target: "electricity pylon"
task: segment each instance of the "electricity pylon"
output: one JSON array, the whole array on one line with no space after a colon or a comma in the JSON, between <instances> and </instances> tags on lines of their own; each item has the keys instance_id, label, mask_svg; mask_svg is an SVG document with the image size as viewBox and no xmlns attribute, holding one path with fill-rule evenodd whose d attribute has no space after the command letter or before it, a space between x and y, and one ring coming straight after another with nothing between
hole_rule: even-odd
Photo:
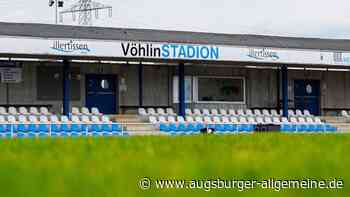
<instances>
[{"instance_id":1,"label":"electricity pylon","mask_svg":"<svg viewBox=\"0 0 350 197\"><path fill-rule=\"evenodd\" d=\"M97 2L90 0L79 0L78 2L74 4L69 8L60 12L60 22L63 22L63 16L66 14L72 14L73 21L76 21L76 16L78 13L78 23L82 25L89 26L93 25L93 12L97 20L99 17L99 11L106 10L108 11L108 16L112 18L112 6L107 5Z\"/></svg>"}]
</instances>

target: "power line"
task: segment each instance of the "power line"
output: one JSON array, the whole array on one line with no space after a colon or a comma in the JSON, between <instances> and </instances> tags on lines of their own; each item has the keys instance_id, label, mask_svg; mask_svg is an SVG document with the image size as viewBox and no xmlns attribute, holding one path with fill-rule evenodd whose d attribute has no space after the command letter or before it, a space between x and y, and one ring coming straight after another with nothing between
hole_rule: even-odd
<instances>
[{"instance_id":1,"label":"power line","mask_svg":"<svg viewBox=\"0 0 350 197\"><path fill-rule=\"evenodd\" d=\"M63 16L66 14L72 14L72 18L75 22L78 14L78 23L82 25L91 26L93 23L93 14L95 15L95 19L99 19L99 12L107 10L109 18L110 17L112 17L112 6L104 4L90 0L79 0L78 2L74 4L69 8L60 12L60 22L63 22Z\"/></svg>"}]
</instances>

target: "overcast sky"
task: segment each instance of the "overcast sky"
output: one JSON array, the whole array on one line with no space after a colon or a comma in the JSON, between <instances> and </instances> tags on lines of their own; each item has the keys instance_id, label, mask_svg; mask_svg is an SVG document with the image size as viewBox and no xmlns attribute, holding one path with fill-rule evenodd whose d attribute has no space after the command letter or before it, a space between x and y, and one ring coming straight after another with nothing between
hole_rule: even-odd
<instances>
[{"instance_id":1,"label":"overcast sky","mask_svg":"<svg viewBox=\"0 0 350 197\"><path fill-rule=\"evenodd\" d=\"M350 0L303 0L178 0L174 1L158 0L95 0L95 1L113 6L113 18L108 18L107 12L100 12L100 19L94 19L93 25L99 26L160 29L209 32L237 34L258 34L288 36L319 37L326 38L343 38L350 39ZM0 0L0 21L15 22L54 23L54 9L48 7L48 0ZM77 24L72 21L71 14L64 17L64 24ZM79 0L65 0L65 10L73 4Z\"/></svg>"}]
</instances>

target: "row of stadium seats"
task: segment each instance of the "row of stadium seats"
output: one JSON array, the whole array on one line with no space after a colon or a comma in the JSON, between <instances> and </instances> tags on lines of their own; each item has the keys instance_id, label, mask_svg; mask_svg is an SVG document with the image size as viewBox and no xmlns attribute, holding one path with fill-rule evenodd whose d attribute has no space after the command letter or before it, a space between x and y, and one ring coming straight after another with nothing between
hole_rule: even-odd
<instances>
[{"instance_id":1,"label":"row of stadium seats","mask_svg":"<svg viewBox=\"0 0 350 197\"><path fill-rule=\"evenodd\" d=\"M141 116L149 116L151 115L156 116L161 115L165 116L166 115L176 116L177 115L172 108L165 108L167 109L159 108L156 109L152 108L147 108L147 110L144 108L139 108L138 110L138 114Z\"/></svg>"},{"instance_id":2,"label":"row of stadium seats","mask_svg":"<svg viewBox=\"0 0 350 197\"><path fill-rule=\"evenodd\" d=\"M286 118L272 117L265 117L265 119L258 117L255 119L251 117L246 118L242 117L238 118L234 117L229 118L224 116L220 118L216 116L212 118L208 116L203 118L199 116L195 117L187 116L185 120L183 117L179 117L175 118L172 116L165 117L163 116L155 117L157 116L150 116L149 118L150 122L158 127L160 131L172 134L194 134L199 133L203 128L214 129L218 133L249 133L255 130L256 126L260 124L264 125L271 124L280 126L280 131L285 132L334 132L338 129L328 124L323 123L318 117L305 117L307 118L301 117L297 118L292 116L289 120Z\"/></svg>"},{"instance_id":3,"label":"row of stadium seats","mask_svg":"<svg viewBox=\"0 0 350 197\"><path fill-rule=\"evenodd\" d=\"M40 107L39 109L36 107L30 107L29 110L25 107L18 107L20 108L13 107L9 107L8 109L4 107L0 107L0 115L36 115L45 115L47 116L52 115L51 111L50 113L47 107Z\"/></svg>"},{"instance_id":4,"label":"row of stadium seats","mask_svg":"<svg viewBox=\"0 0 350 197\"><path fill-rule=\"evenodd\" d=\"M342 110L340 115L343 117L348 118L350 118L350 111Z\"/></svg>"},{"instance_id":5,"label":"row of stadium seats","mask_svg":"<svg viewBox=\"0 0 350 197\"><path fill-rule=\"evenodd\" d=\"M61 115L63 116L52 115L50 116L39 115L41 116L30 115L28 116L22 115L16 116L12 115L8 115L4 116L5 115L0 115L0 124L5 123L18 123L16 122L23 123L29 123L27 122L34 123L51 123L49 122L58 123L81 123L79 122L86 123L91 123L89 122L98 123L100 122L107 123L111 122L108 116L85 116L87 115L80 116L73 115L70 119L68 116Z\"/></svg>"},{"instance_id":6,"label":"row of stadium seats","mask_svg":"<svg viewBox=\"0 0 350 197\"><path fill-rule=\"evenodd\" d=\"M31 137L54 136L114 136L126 134L126 132L123 132L123 128L120 124L113 122L106 116L98 117L100 116L72 116L70 120L67 116L63 116L59 117L55 115L51 115L49 118L43 115L38 118L32 115L27 120L25 116L21 115L17 118L12 115L4 116L0 115L0 137Z\"/></svg>"},{"instance_id":7,"label":"row of stadium seats","mask_svg":"<svg viewBox=\"0 0 350 197\"><path fill-rule=\"evenodd\" d=\"M210 117L212 116L196 116L198 117L187 116L184 118L180 116L175 117L173 116L149 116L149 120L152 124L165 123L173 123L177 124L181 123L186 124L197 122L195 123L200 123L213 124L211 123L222 124L230 123L237 124L277 124L277 125L290 123L297 124L299 123L302 124L306 123L311 124L323 124L319 117L291 117L288 119L284 117L246 117L242 116L238 118L234 116L229 117L225 116L220 117L218 116Z\"/></svg>"},{"instance_id":8,"label":"row of stadium seats","mask_svg":"<svg viewBox=\"0 0 350 197\"><path fill-rule=\"evenodd\" d=\"M159 126L160 131L174 135L185 134L198 134L201 130L206 128L215 130L216 133L223 134L247 133L251 133L255 130L257 125L253 124L210 124L196 123L184 124L164 123L160 123ZM286 133L329 133L336 132L337 128L332 126L328 124L280 124L280 131Z\"/></svg>"},{"instance_id":9,"label":"row of stadium seats","mask_svg":"<svg viewBox=\"0 0 350 197\"><path fill-rule=\"evenodd\" d=\"M25 107L20 107L18 108L14 107L10 107L7 109L4 107L0 107L0 115L12 115L16 116L21 115L33 115L37 116L44 115L48 116L52 115L51 111L50 113L47 107L40 107L39 109L36 107L29 107L29 109L28 109ZM93 115L98 116L102 115L99 110L98 108L91 108L91 113L90 110L86 107L79 108L77 107L72 107L71 111L72 115L84 115L89 116Z\"/></svg>"},{"instance_id":10,"label":"row of stadium seats","mask_svg":"<svg viewBox=\"0 0 350 197\"><path fill-rule=\"evenodd\" d=\"M194 109L192 110L188 108L185 110L186 116L238 116L251 117L249 116L255 117L259 116L268 117L280 117L282 114L282 109L278 114L277 110L273 109L269 111L269 110L265 109L261 110L257 109L253 110L249 109L244 110L242 109L234 110L236 109L228 109L230 110L222 109L205 109L199 110L201 109ZM147 108L147 110L143 108L139 108L139 115L144 116L163 116L167 115L176 116L176 115L173 110L174 109L168 108L165 110L162 108L156 108L158 109L151 108ZM308 110L302 110L304 111L298 110L288 110L288 116L291 117L312 117L312 116Z\"/></svg>"},{"instance_id":11,"label":"row of stadium seats","mask_svg":"<svg viewBox=\"0 0 350 197\"><path fill-rule=\"evenodd\" d=\"M104 114L100 113L99 109L95 107L91 108L91 113L90 110L86 107L81 107L80 109L77 107L72 107L72 111L71 109L72 115L77 115L79 116L84 115L89 116L93 115L96 116L100 116Z\"/></svg>"}]
</instances>

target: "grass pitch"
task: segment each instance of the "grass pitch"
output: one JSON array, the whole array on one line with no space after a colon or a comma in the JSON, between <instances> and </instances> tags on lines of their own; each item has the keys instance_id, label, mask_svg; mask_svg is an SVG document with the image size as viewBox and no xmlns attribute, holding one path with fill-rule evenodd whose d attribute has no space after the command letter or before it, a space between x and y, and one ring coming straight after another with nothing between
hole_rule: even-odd
<instances>
[{"instance_id":1,"label":"grass pitch","mask_svg":"<svg viewBox=\"0 0 350 197\"><path fill-rule=\"evenodd\" d=\"M109 196L113 197L136 196L192 196L321 196L350 196L350 135L315 135L252 134L254 135L224 136L143 137L103 138L84 138L28 139L0 140L0 196L5 197L45 197L98 197ZM278 192L271 189L251 189L240 192L236 189L214 189L208 192L203 189L192 190L180 189L158 190L153 188L149 190L141 190L138 185L139 180L145 177L156 179L184 179L188 180L197 179L203 180L212 179L253 179L262 180L271 178L280 179L331 179L336 178L344 181L344 188L333 190L327 189L323 190L319 189L306 190L300 189L289 189Z\"/></svg>"}]
</instances>

